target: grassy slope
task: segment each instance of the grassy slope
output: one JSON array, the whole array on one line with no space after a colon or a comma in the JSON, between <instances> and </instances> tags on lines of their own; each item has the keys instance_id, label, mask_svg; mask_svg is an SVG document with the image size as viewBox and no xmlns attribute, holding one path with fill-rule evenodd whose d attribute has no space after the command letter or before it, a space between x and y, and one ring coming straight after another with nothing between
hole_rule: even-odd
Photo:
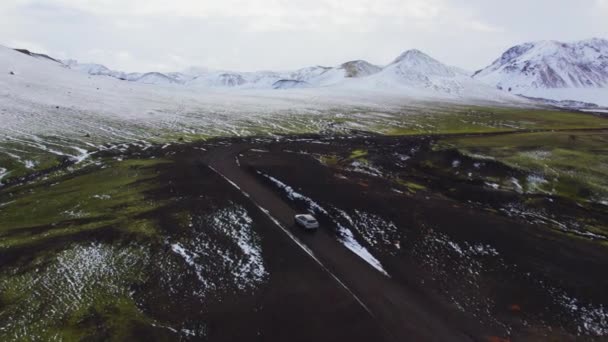
<instances>
[{"instance_id":1,"label":"grassy slope","mask_svg":"<svg viewBox=\"0 0 608 342\"><path fill-rule=\"evenodd\" d=\"M0 271L0 340L81 340L89 336L101 336L117 340L129 340L127 333L139 324L150 323L148 318L141 312L131 295L131 286L144 280L144 268L150 257L150 251L138 244L111 244L94 242L68 243L76 237L110 227L130 237L129 241L138 236L147 239L157 236L156 223L142 215L163 205L146 198L145 192L158 187L156 166L169 161L152 159L120 161L107 160L101 165L92 165L73 172L58 172L45 179L25 185L10 188L0 193L0 250L4 253L21 255L23 251L37 251L22 257L25 263L16 274L7 266ZM31 319L32 313L38 313L35 319Z\"/></svg>"},{"instance_id":2,"label":"grassy slope","mask_svg":"<svg viewBox=\"0 0 608 342\"><path fill-rule=\"evenodd\" d=\"M61 172L44 180L27 185L10 188L0 194L0 246L5 248L30 243L40 239L44 239L112 225L121 225L128 229L147 231L149 225L138 216L159 206L159 203L152 203L144 199L144 192L156 188L154 166L164 162L156 159L148 160L110 161L102 166L90 166L76 174ZM45 234L37 234L44 230Z\"/></svg>"},{"instance_id":3,"label":"grassy slope","mask_svg":"<svg viewBox=\"0 0 608 342\"><path fill-rule=\"evenodd\" d=\"M505 163L514 168L543 177L546 181L539 185L540 190L578 200L591 200L608 201L608 131L596 131L592 132L550 132L528 133L506 135L450 138L442 141L444 145L458 148L468 154L489 156Z\"/></svg>"},{"instance_id":4,"label":"grassy slope","mask_svg":"<svg viewBox=\"0 0 608 342\"><path fill-rule=\"evenodd\" d=\"M478 133L507 132L522 130L553 130L599 128L608 128L608 120L603 118L588 114L550 110L515 108L494 108L473 107L469 108L458 108L451 111L432 113L416 113L402 117L398 124L387 127L378 126L377 130L390 135L437 134Z\"/></svg>"}]
</instances>

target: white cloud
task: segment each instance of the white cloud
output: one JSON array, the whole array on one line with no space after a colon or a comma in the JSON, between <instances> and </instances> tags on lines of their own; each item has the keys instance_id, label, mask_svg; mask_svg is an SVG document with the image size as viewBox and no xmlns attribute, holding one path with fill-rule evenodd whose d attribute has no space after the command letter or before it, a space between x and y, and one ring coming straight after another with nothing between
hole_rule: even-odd
<instances>
[{"instance_id":1,"label":"white cloud","mask_svg":"<svg viewBox=\"0 0 608 342\"><path fill-rule=\"evenodd\" d=\"M504 29L486 24L482 22L474 20L470 21L466 21L468 27L473 30L482 32L491 33L497 33L504 32Z\"/></svg>"},{"instance_id":2,"label":"white cloud","mask_svg":"<svg viewBox=\"0 0 608 342\"><path fill-rule=\"evenodd\" d=\"M103 15L171 15L193 17L209 17L214 16L239 17L314 17L330 15L339 16L372 16L377 15L398 16L418 18L429 18L437 15L445 6L443 0L387 0L379 1L357 0L291 0L225 0L221 1L211 0L182 0L176 1L154 0L91 0L87 1L77 0L49 0L44 3L68 7ZM12 3L23 4L40 3L34 0L8 0Z\"/></svg>"}]
</instances>

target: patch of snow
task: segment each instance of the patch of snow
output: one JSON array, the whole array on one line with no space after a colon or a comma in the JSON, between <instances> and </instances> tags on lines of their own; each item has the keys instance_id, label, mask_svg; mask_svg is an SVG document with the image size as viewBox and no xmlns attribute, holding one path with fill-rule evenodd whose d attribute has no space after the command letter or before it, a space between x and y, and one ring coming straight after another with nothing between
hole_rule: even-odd
<instances>
[{"instance_id":1,"label":"patch of snow","mask_svg":"<svg viewBox=\"0 0 608 342\"><path fill-rule=\"evenodd\" d=\"M24 165L24 166L29 169L33 169L37 164L37 162L35 161L30 160L25 160Z\"/></svg>"},{"instance_id":2,"label":"patch of snow","mask_svg":"<svg viewBox=\"0 0 608 342\"><path fill-rule=\"evenodd\" d=\"M576 319L578 325L577 329L579 334L588 334L594 336L608 336L608 308L601 304L597 305L590 304L586 305L582 304L578 299L571 297L564 293L563 293L557 297L557 302L572 314Z\"/></svg>"},{"instance_id":3,"label":"patch of snow","mask_svg":"<svg viewBox=\"0 0 608 342\"><path fill-rule=\"evenodd\" d=\"M346 227L338 222L334 221L338 227L339 237L339 241L346 247L364 260L380 272L388 276L388 273L383 268L380 262L364 247L356 240L352 232ZM268 179L285 192L289 199L302 201L307 204L311 213L323 214L331 218L329 212L313 200L297 192L291 187L277 179L269 175L267 175L258 171L258 173Z\"/></svg>"},{"instance_id":4,"label":"patch of snow","mask_svg":"<svg viewBox=\"0 0 608 342\"><path fill-rule=\"evenodd\" d=\"M14 201L8 201L10 202L0 203L0 208L10 205L10 204L16 202Z\"/></svg>"},{"instance_id":5,"label":"patch of snow","mask_svg":"<svg viewBox=\"0 0 608 342\"><path fill-rule=\"evenodd\" d=\"M142 271L150 261L149 250L141 246L127 245L116 246L98 243L71 246L51 257L47 257L34 261L33 268L26 271L17 267L6 273L0 274L0 287L14 286L19 295L18 303L3 305L4 319L0 321L0 336L4 340L28 340L35 336L52 336L56 331L56 327L64 323L76 312L85 312L98 298L121 298L134 301L132 285L144 279ZM11 336L7 338L9 331Z\"/></svg>"},{"instance_id":6,"label":"patch of snow","mask_svg":"<svg viewBox=\"0 0 608 342\"><path fill-rule=\"evenodd\" d=\"M515 190L519 193L523 193L523 188L521 184L520 184L518 179L514 177L511 177L510 180L511 183L515 186Z\"/></svg>"},{"instance_id":7,"label":"patch of snow","mask_svg":"<svg viewBox=\"0 0 608 342\"><path fill-rule=\"evenodd\" d=\"M608 109L582 109L580 110L586 112L599 113L604 113L608 114Z\"/></svg>"},{"instance_id":8,"label":"patch of snow","mask_svg":"<svg viewBox=\"0 0 608 342\"><path fill-rule=\"evenodd\" d=\"M344 226L338 223L338 231L340 238L340 240L343 244L346 247L384 275L389 276L387 272L384 269L379 261L364 247L356 240L351 230Z\"/></svg>"},{"instance_id":9,"label":"patch of snow","mask_svg":"<svg viewBox=\"0 0 608 342\"><path fill-rule=\"evenodd\" d=\"M258 171L258 173L268 179L278 187L284 191L289 199L294 200L299 200L305 202L309 208L309 211L314 214L316 213L319 214L330 215L327 211L317 203L311 199L297 192L290 186L271 176Z\"/></svg>"},{"instance_id":10,"label":"patch of snow","mask_svg":"<svg viewBox=\"0 0 608 342\"><path fill-rule=\"evenodd\" d=\"M267 278L268 274L265 268L262 252L260 238L253 228L253 221L243 207L233 205L208 215L193 218L192 231L192 236L170 244L172 251L183 259L190 266L202 285L201 293L212 291L219 293L235 288L242 292L254 289Z\"/></svg>"},{"instance_id":11,"label":"patch of snow","mask_svg":"<svg viewBox=\"0 0 608 342\"><path fill-rule=\"evenodd\" d=\"M584 228L580 223L573 221L565 222L561 222L552 215L547 213L543 210L526 208L525 205L516 203L511 203L500 209L500 211L511 217L520 217L531 223L543 225L547 225L555 227L560 230L565 232L574 234L594 240L608 240L608 236L597 234L584 229Z\"/></svg>"},{"instance_id":12,"label":"patch of snow","mask_svg":"<svg viewBox=\"0 0 608 342\"><path fill-rule=\"evenodd\" d=\"M85 217L86 215L87 217L87 213L81 210L78 210L75 208L71 210L68 210L64 211L61 213L69 218L71 218L76 219Z\"/></svg>"},{"instance_id":13,"label":"patch of snow","mask_svg":"<svg viewBox=\"0 0 608 342\"><path fill-rule=\"evenodd\" d=\"M534 191L539 189L543 184L547 184L548 182L543 176L534 174L532 174L527 176L526 180L528 188L528 191Z\"/></svg>"},{"instance_id":14,"label":"patch of snow","mask_svg":"<svg viewBox=\"0 0 608 342\"><path fill-rule=\"evenodd\" d=\"M485 182L485 186L486 185L494 189L499 189L500 187L500 185L496 183L489 182Z\"/></svg>"},{"instance_id":15,"label":"patch of snow","mask_svg":"<svg viewBox=\"0 0 608 342\"><path fill-rule=\"evenodd\" d=\"M350 215L343 210L335 209L346 222L364 238L365 242L373 248L384 250L394 255L396 244L401 238L401 233L397 226L392 221L388 221L377 215L360 210L356 210Z\"/></svg>"},{"instance_id":16,"label":"patch of snow","mask_svg":"<svg viewBox=\"0 0 608 342\"><path fill-rule=\"evenodd\" d=\"M2 184L1 182L3 178L7 176L10 172L5 168L0 167L0 185Z\"/></svg>"},{"instance_id":17,"label":"patch of snow","mask_svg":"<svg viewBox=\"0 0 608 342\"><path fill-rule=\"evenodd\" d=\"M382 171L379 169L371 165L371 163L357 160L351 162L350 166L347 170L351 171L368 175L376 177L382 177L383 175Z\"/></svg>"}]
</instances>

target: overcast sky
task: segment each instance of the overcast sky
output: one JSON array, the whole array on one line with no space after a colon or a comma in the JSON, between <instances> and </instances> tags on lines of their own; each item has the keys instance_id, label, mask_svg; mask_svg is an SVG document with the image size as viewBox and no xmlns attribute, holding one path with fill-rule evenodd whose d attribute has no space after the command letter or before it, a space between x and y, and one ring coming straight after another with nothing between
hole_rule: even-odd
<instances>
[{"instance_id":1,"label":"overcast sky","mask_svg":"<svg viewBox=\"0 0 608 342\"><path fill-rule=\"evenodd\" d=\"M489 64L510 46L524 42L546 39L568 41L597 37L608 38L608 0L291 0L0 0L0 44L12 47L21 47L50 54L58 58L73 58L83 62L97 62L112 68L127 71L176 71L191 66L236 70L284 70L313 65L337 65L349 60L364 59L376 64L386 64L406 49L417 48L446 63L470 70L476 70Z\"/></svg>"}]
</instances>

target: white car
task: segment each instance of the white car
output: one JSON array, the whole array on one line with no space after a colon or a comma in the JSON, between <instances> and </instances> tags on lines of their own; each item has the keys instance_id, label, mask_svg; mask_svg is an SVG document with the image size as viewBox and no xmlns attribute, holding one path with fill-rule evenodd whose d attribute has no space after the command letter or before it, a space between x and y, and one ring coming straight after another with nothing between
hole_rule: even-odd
<instances>
[{"instance_id":1,"label":"white car","mask_svg":"<svg viewBox=\"0 0 608 342\"><path fill-rule=\"evenodd\" d=\"M315 217L309 214L299 214L294 217L296 224L301 226L306 230L315 230L319 228L319 224Z\"/></svg>"}]
</instances>

